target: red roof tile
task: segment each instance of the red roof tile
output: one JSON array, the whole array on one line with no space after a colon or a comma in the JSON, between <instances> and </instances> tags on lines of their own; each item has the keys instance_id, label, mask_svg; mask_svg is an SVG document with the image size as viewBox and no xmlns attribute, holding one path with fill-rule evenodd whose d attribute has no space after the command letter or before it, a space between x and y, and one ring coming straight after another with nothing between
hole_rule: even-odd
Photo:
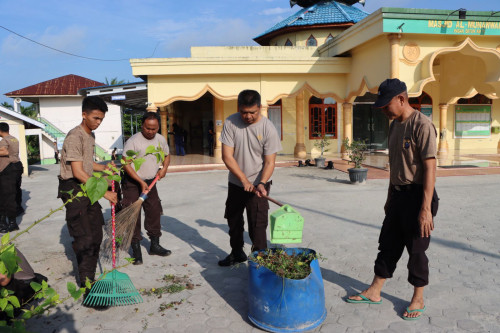
<instances>
[{"instance_id":1,"label":"red roof tile","mask_svg":"<svg viewBox=\"0 0 500 333\"><path fill-rule=\"evenodd\" d=\"M78 95L78 90L82 88L102 86L106 84L76 75L70 74L33 85L17 90L4 94L9 97L22 96L33 96L74 95Z\"/></svg>"}]
</instances>

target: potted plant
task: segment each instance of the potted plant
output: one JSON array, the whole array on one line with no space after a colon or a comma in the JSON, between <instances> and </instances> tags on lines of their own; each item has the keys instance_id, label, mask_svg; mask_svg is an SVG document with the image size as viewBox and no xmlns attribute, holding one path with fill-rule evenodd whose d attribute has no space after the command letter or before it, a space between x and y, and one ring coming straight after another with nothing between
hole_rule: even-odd
<instances>
[{"instance_id":1,"label":"potted plant","mask_svg":"<svg viewBox=\"0 0 500 333\"><path fill-rule=\"evenodd\" d=\"M325 159L323 156L324 152L328 151L327 147L330 145L330 139L325 133L322 137L320 133L315 133L315 137L316 136L320 138L314 142L314 146L319 149L321 153L319 157L315 158L315 164L317 167L324 168L325 166Z\"/></svg>"},{"instance_id":2,"label":"potted plant","mask_svg":"<svg viewBox=\"0 0 500 333\"><path fill-rule=\"evenodd\" d=\"M318 256L314 250L303 248L269 248L261 251L255 251L248 257L249 277L248 300L249 307L248 318L253 324L262 329L272 332L298 332L311 330L320 325L326 318L324 287L318 260Z\"/></svg>"},{"instance_id":3,"label":"potted plant","mask_svg":"<svg viewBox=\"0 0 500 333\"><path fill-rule=\"evenodd\" d=\"M364 154L367 149L366 143L362 141L357 141L353 140L350 144L349 138L344 138L343 142L346 152L350 159L349 163L354 163L354 168L349 168L348 170L351 183L360 184L366 182L367 177L368 168L362 168L362 162L367 158Z\"/></svg>"}]
</instances>

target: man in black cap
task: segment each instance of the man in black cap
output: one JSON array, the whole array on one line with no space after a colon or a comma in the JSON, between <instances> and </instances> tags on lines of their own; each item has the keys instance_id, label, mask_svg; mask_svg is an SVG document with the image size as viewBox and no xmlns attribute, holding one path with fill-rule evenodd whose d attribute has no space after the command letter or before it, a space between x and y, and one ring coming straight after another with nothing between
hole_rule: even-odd
<instances>
[{"instance_id":1,"label":"man in black cap","mask_svg":"<svg viewBox=\"0 0 500 333\"><path fill-rule=\"evenodd\" d=\"M398 79L387 79L379 86L378 97L374 106L382 111L392 122L390 126L388 144L389 148L390 180L387 199L384 208L386 214L379 238L379 252L375 262L375 276L369 288L356 295L348 297L346 301L350 303L359 303L378 304L382 303L381 290L387 278L391 278L405 247L409 253L408 270L408 282L414 286L414 293L410 304L402 316L406 320L415 320L420 318L425 309L423 295L424 288L428 283L428 259L425 253L429 245L431 232L434 228L433 219L437 211L437 195L434 188L436 168L436 130L430 119L409 105L406 84Z\"/></svg>"}]
</instances>

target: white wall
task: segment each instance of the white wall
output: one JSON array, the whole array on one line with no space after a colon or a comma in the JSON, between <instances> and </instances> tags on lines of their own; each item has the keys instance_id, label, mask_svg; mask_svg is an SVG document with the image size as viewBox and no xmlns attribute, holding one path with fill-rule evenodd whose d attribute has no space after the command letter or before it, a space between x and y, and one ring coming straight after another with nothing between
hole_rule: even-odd
<instances>
[{"instance_id":1,"label":"white wall","mask_svg":"<svg viewBox=\"0 0 500 333\"><path fill-rule=\"evenodd\" d=\"M84 97L78 96L72 97L40 97L40 115L62 131L66 133L81 123L82 117L81 104ZM110 153L114 147L117 147L119 152L123 148L120 109L119 105L108 104L108 111L104 120L95 132L96 139L96 143ZM54 158L53 144L44 138L42 148L44 156L41 158Z\"/></svg>"}]
</instances>

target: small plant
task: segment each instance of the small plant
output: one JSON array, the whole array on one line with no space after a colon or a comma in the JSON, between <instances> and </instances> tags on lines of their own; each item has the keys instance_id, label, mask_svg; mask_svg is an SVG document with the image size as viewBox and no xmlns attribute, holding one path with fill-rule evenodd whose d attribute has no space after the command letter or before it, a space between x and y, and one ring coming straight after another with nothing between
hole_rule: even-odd
<instances>
[{"instance_id":1,"label":"small plant","mask_svg":"<svg viewBox=\"0 0 500 333\"><path fill-rule=\"evenodd\" d=\"M310 263L314 260L319 258L322 259L321 255L318 255L314 253L309 253L305 252L297 254L294 251L292 254L288 254L284 249L265 249L267 250L258 252L256 256L252 255L250 259L259 265L267 268L279 276L285 278L298 280L306 278L311 272Z\"/></svg>"},{"instance_id":2,"label":"small plant","mask_svg":"<svg viewBox=\"0 0 500 333\"><path fill-rule=\"evenodd\" d=\"M352 143L349 143L349 138L345 138L343 141L343 144L350 159L349 163L354 163L356 169L357 168L361 168L363 161L367 158L364 154L367 149L367 146L365 142L361 141L357 141L353 140Z\"/></svg>"},{"instance_id":3,"label":"small plant","mask_svg":"<svg viewBox=\"0 0 500 333\"><path fill-rule=\"evenodd\" d=\"M169 283L164 286L156 288L146 289L141 289L140 291L143 295L150 296L154 295L160 298L166 293L171 294L180 292L186 289L191 290L194 288L194 285L189 281L188 276L179 277L172 275L165 275L162 279L162 281Z\"/></svg>"},{"instance_id":4,"label":"small plant","mask_svg":"<svg viewBox=\"0 0 500 333\"><path fill-rule=\"evenodd\" d=\"M320 138L319 140L315 140L314 145L317 148L321 151L320 157L323 157L324 152L327 152L329 149L326 148L331 144L330 139L325 133L322 137L321 134L322 133L315 133L317 137L321 137Z\"/></svg>"}]
</instances>

